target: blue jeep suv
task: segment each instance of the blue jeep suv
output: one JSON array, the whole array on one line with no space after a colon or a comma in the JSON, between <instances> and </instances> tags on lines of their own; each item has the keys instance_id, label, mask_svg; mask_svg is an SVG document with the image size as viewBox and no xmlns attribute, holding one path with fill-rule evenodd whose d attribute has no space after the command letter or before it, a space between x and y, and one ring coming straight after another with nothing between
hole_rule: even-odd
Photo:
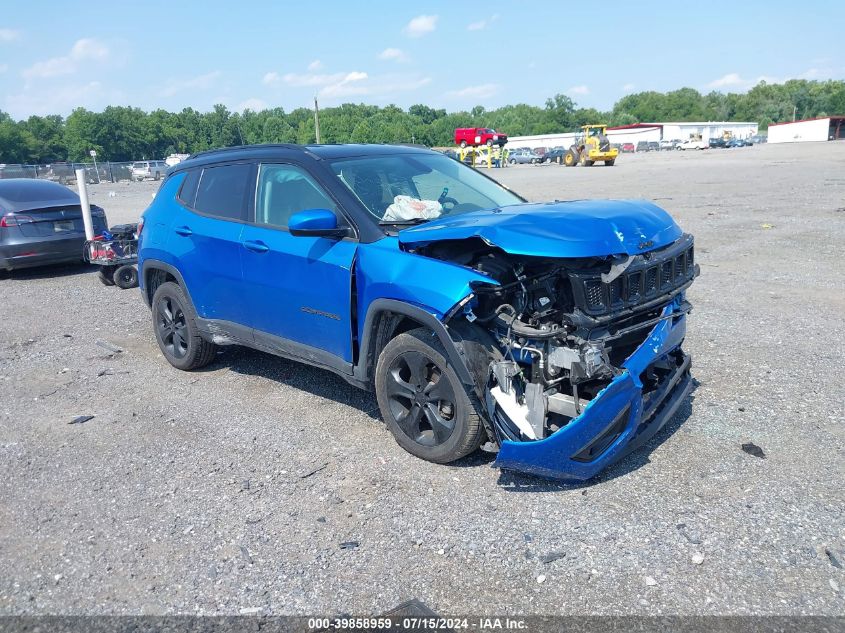
<instances>
[{"instance_id":1,"label":"blue jeep suv","mask_svg":"<svg viewBox=\"0 0 845 633\"><path fill-rule=\"evenodd\" d=\"M585 480L653 436L675 412L691 388L690 359L681 349L690 308L684 292L698 274L692 241L663 210L646 201L578 201L531 204L494 180L442 154L415 147L376 145L262 145L209 151L194 156L170 170L139 226L139 280L162 354L175 367L189 371L212 362L220 345L243 345L333 371L354 385L375 390L382 417L400 445L416 456L438 463L452 462L480 448L498 452L495 466L563 480Z\"/></svg>"}]
</instances>

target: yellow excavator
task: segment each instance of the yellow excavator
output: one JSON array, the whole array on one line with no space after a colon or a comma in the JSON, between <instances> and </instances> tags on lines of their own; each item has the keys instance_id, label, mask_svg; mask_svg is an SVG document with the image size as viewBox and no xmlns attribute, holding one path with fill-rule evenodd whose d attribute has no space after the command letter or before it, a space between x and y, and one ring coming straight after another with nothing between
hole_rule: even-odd
<instances>
[{"instance_id":1,"label":"yellow excavator","mask_svg":"<svg viewBox=\"0 0 845 633\"><path fill-rule=\"evenodd\" d=\"M583 134L576 138L575 142L564 155L563 161L566 166L574 166L580 163L583 166L591 166L597 162L603 162L607 166L613 166L620 150L612 148L606 133L607 126L603 124L583 125Z\"/></svg>"}]
</instances>

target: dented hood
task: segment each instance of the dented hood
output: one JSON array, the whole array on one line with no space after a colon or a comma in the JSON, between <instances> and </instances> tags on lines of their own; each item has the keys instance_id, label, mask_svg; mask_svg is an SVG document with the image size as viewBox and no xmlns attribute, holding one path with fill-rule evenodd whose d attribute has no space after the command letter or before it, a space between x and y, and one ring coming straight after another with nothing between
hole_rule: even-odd
<instances>
[{"instance_id":1,"label":"dented hood","mask_svg":"<svg viewBox=\"0 0 845 633\"><path fill-rule=\"evenodd\" d=\"M634 255L670 244L682 235L681 229L663 209L646 200L583 200L565 202L520 204L444 217L400 231L397 236L401 244L407 247L417 247L439 241L477 237L514 255L562 258L602 256L622 254Z\"/></svg>"}]
</instances>

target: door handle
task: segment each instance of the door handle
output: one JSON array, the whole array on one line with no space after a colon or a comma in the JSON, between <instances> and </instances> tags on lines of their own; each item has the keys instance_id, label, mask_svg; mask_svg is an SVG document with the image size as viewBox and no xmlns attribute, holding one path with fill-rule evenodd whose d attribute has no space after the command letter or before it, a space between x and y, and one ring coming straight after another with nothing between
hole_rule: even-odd
<instances>
[{"instance_id":1,"label":"door handle","mask_svg":"<svg viewBox=\"0 0 845 633\"><path fill-rule=\"evenodd\" d=\"M181 227L177 227L173 230L178 234L184 236L188 236L192 235L192 231L189 227L185 226L179 226Z\"/></svg>"},{"instance_id":2,"label":"door handle","mask_svg":"<svg viewBox=\"0 0 845 633\"><path fill-rule=\"evenodd\" d=\"M244 247L254 252L259 253L264 253L268 251L269 247L261 241L255 241L249 240L243 242Z\"/></svg>"}]
</instances>

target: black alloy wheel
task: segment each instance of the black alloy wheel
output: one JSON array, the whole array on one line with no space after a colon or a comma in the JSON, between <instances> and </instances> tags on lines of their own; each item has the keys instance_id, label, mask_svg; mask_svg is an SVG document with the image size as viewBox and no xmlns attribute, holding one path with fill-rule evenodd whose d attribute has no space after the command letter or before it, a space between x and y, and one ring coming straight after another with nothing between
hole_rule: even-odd
<instances>
[{"instance_id":1,"label":"black alloy wheel","mask_svg":"<svg viewBox=\"0 0 845 633\"><path fill-rule=\"evenodd\" d=\"M409 351L395 359L389 368L385 387L391 413L401 429L410 439L424 446L435 446L444 444L451 436L455 428L455 396L453 388L433 360L419 352Z\"/></svg>"},{"instance_id":2,"label":"black alloy wheel","mask_svg":"<svg viewBox=\"0 0 845 633\"><path fill-rule=\"evenodd\" d=\"M158 317L156 325L160 340L167 354L175 359L182 359L187 355L189 338L186 319L183 308L171 297L164 296L159 299L156 312Z\"/></svg>"}]
</instances>

